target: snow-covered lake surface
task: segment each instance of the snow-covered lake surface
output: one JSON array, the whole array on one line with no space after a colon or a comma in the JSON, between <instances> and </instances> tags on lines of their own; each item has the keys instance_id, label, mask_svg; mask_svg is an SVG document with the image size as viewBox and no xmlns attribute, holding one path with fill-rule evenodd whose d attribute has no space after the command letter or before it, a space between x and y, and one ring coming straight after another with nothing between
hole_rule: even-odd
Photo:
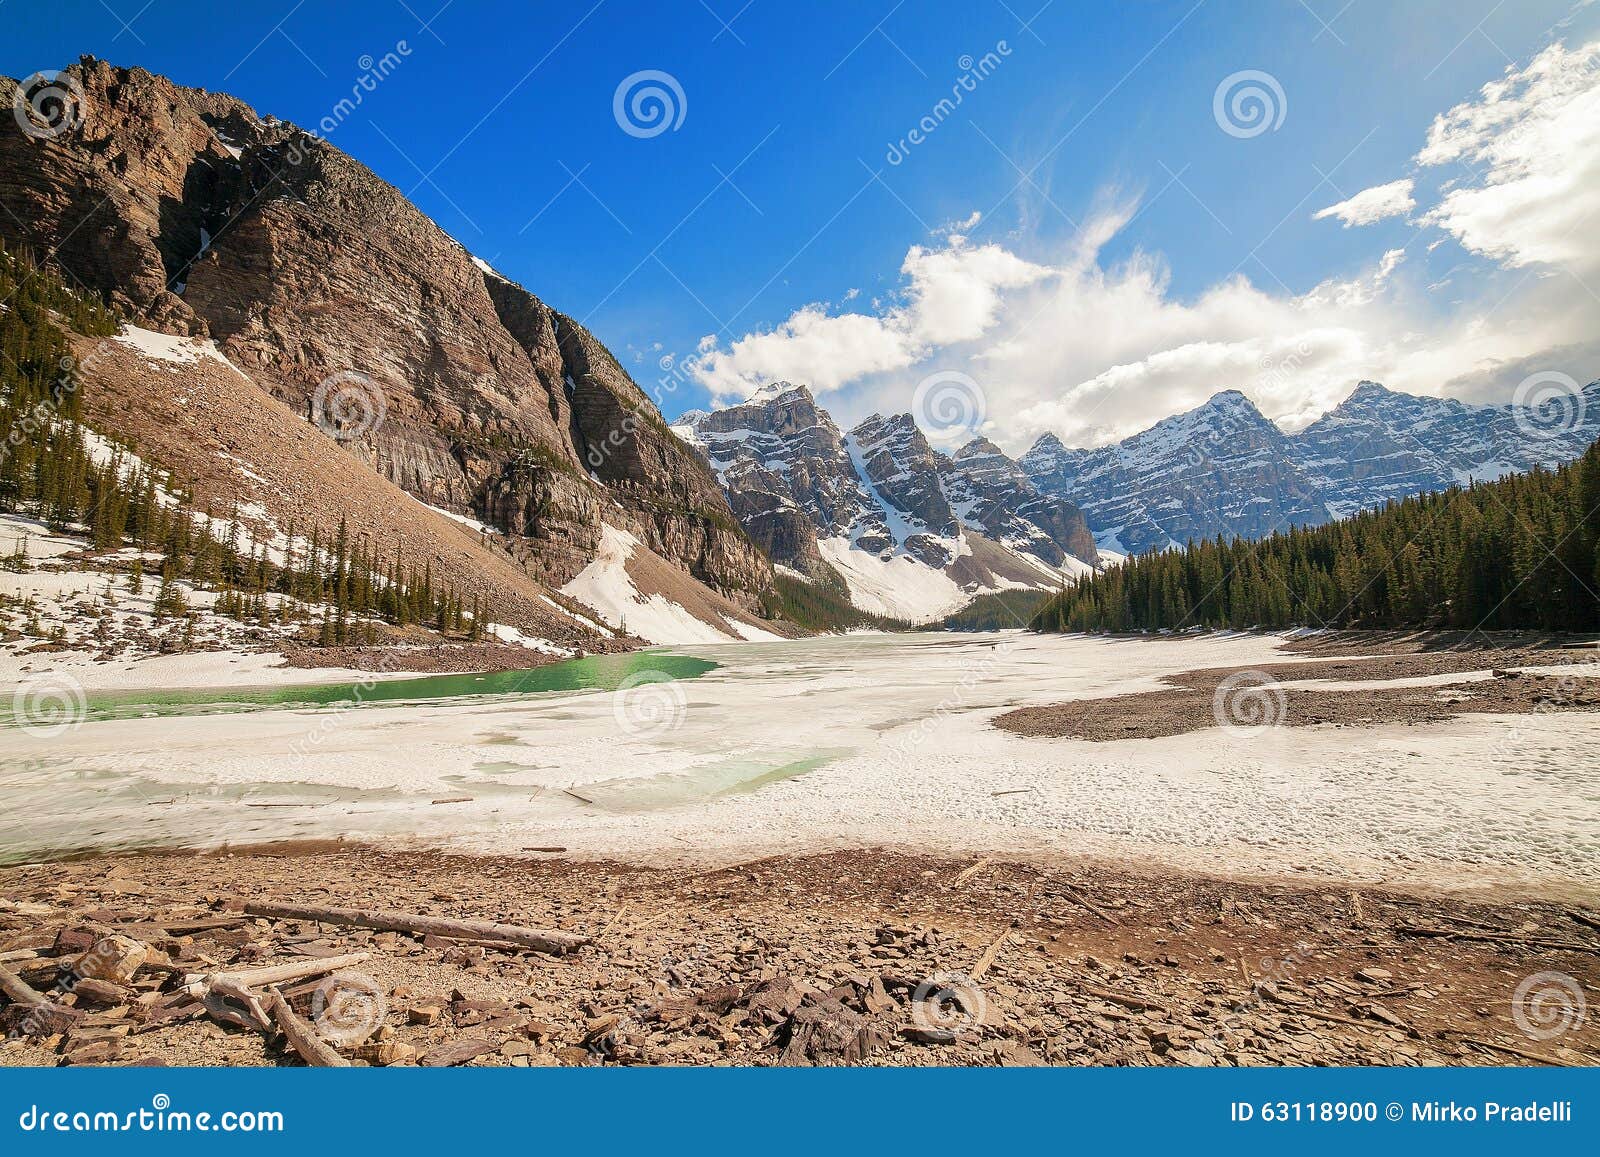
<instances>
[{"instance_id":1,"label":"snow-covered lake surface","mask_svg":"<svg viewBox=\"0 0 1600 1157\"><path fill-rule=\"evenodd\" d=\"M700 677L671 683L632 679L621 691L569 691L324 708L94 720L52 737L0 728L0 853L8 860L72 848L243 843L336 835L492 852L563 846L572 855L730 863L774 852L865 845L1055 858L1083 856L1250 875L1325 876L1429 887L1511 886L1557 892L1594 892L1600 858L1600 713L1468 717L1429 727L1279 728L1247 736L1214 729L1181 736L1100 744L1015 737L989 725L1009 707L1154 689L1163 673L1284 660L1274 639L1252 636L1142 642L1006 635L871 635L671 649L720 664Z\"/></svg>"}]
</instances>

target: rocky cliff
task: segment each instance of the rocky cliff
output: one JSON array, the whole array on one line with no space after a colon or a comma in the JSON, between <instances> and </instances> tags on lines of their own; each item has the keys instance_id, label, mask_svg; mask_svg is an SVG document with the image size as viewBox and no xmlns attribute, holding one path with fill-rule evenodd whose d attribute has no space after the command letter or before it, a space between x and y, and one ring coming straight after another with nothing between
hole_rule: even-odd
<instances>
[{"instance_id":1,"label":"rocky cliff","mask_svg":"<svg viewBox=\"0 0 1600 1157\"><path fill-rule=\"evenodd\" d=\"M576 574L597 551L602 515L746 608L770 582L770 565L744 534L709 472L670 435L656 408L591 334L480 264L389 184L330 144L232 99L87 58L68 72L83 90L78 122L52 139L0 132L0 238L50 257L71 280L99 292L151 329L210 337L234 364L296 411L315 420L376 471L430 505L481 517L520 538L514 550L542 580L558 584ZM5 81L0 98L10 101L15 82Z\"/></svg>"},{"instance_id":2,"label":"rocky cliff","mask_svg":"<svg viewBox=\"0 0 1600 1157\"><path fill-rule=\"evenodd\" d=\"M673 430L706 456L748 532L779 561L802 575L846 589L857 608L917 622L956 610L976 594L1020 587L1055 588L1066 574L1086 573L1098 561L1083 516L1068 502L1041 494L1008 458L984 453L977 442L953 460L933 450L909 414L871 416L845 435L805 386L777 381L744 403L711 413L685 413Z\"/></svg>"}]
</instances>

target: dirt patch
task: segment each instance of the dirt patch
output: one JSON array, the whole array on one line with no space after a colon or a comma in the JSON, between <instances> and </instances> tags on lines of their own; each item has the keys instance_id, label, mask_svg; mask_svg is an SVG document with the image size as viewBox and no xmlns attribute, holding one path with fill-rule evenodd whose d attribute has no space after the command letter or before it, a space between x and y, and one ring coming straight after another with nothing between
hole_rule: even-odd
<instances>
[{"instance_id":1,"label":"dirt patch","mask_svg":"<svg viewBox=\"0 0 1600 1157\"><path fill-rule=\"evenodd\" d=\"M1170 689L1018 709L995 718L996 727L1021 735L1088 740L1095 742L1176 735L1218 726L1367 726L1442 722L1469 713L1514 714L1600 710L1600 677L1526 673L1518 668L1600 663L1600 651L1520 638L1488 646L1451 646L1434 636L1343 635L1291 641L1284 650L1313 657L1315 661L1290 661L1253 666L1196 670L1164 678ZM1382 686L1389 681L1459 675L1480 677L1405 687ZM1306 681L1373 684L1362 688L1292 688L1281 684Z\"/></svg>"},{"instance_id":2,"label":"dirt patch","mask_svg":"<svg viewBox=\"0 0 1600 1157\"><path fill-rule=\"evenodd\" d=\"M183 976L366 951L370 958L352 966L381 998L364 1044L339 1046L367 1063L509 1065L777 1063L1190 1065L1596 1063L1600 1032L1594 1018L1533 1016L1533 986L1549 1010L1592 1000L1600 979L1600 925L1593 913L1542 902L1482 901L1236 881L1112 869L951 860L868 851L770 859L697 872L549 859L478 858L305 845L269 853L104 858L12 868L0 875L0 952L40 992L57 983L67 949L116 930L151 947L120 1004L104 1005L104 988L60 997L87 1010L67 1031L0 1043L0 1063L298 1064L277 1037L196 1014L179 993ZM245 913L251 902L374 908L553 929L591 939L566 956ZM284 991L308 1018L319 981Z\"/></svg>"},{"instance_id":3,"label":"dirt patch","mask_svg":"<svg viewBox=\"0 0 1600 1157\"><path fill-rule=\"evenodd\" d=\"M513 644L497 642L416 646L332 647L290 645L277 648L284 654L286 666L300 668L336 668L375 672L460 673L531 669L565 660L563 656L546 654ZM588 653L612 653L632 650L630 641L594 639Z\"/></svg>"}]
</instances>

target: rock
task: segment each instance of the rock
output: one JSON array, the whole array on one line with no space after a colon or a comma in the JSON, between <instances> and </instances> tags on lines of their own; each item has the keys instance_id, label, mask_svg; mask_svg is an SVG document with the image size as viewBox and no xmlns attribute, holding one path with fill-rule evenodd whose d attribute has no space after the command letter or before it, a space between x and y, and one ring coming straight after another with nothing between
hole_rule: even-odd
<instances>
[{"instance_id":1,"label":"rock","mask_svg":"<svg viewBox=\"0 0 1600 1157\"><path fill-rule=\"evenodd\" d=\"M809 996L788 1020L780 1037L783 1047L779 1062L783 1065L857 1065L887 1044L886 1036L863 1016L835 1000Z\"/></svg>"},{"instance_id":2,"label":"rock","mask_svg":"<svg viewBox=\"0 0 1600 1157\"><path fill-rule=\"evenodd\" d=\"M958 1035L955 1030L944 1028L936 1028L917 1026L907 1026L900 1030L902 1037L914 1043L928 1045L948 1045L957 1043Z\"/></svg>"},{"instance_id":3,"label":"rock","mask_svg":"<svg viewBox=\"0 0 1600 1157\"><path fill-rule=\"evenodd\" d=\"M409 1009L407 1013L409 1023L416 1025L431 1026L439 1022L443 1010L436 1006L417 1006Z\"/></svg>"},{"instance_id":4,"label":"rock","mask_svg":"<svg viewBox=\"0 0 1600 1157\"><path fill-rule=\"evenodd\" d=\"M444 1044L429 1050L424 1056L421 1063L425 1067L449 1067L462 1064L497 1050L496 1045L491 1041L474 1037Z\"/></svg>"},{"instance_id":5,"label":"rock","mask_svg":"<svg viewBox=\"0 0 1600 1157\"><path fill-rule=\"evenodd\" d=\"M1386 969L1374 967L1365 967L1356 971L1354 975L1358 979L1373 985L1386 984L1393 979L1393 973Z\"/></svg>"},{"instance_id":6,"label":"rock","mask_svg":"<svg viewBox=\"0 0 1600 1157\"><path fill-rule=\"evenodd\" d=\"M353 1051L352 1055L373 1065L388 1066L414 1062L419 1054L417 1048L409 1044L395 1041L381 1041L360 1045Z\"/></svg>"},{"instance_id":7,"label":"rock","mask_svg":"<svg viewBox=\"0 0 1600 1157\"><path fill-rule=\"evenodd\" d=\"M791 977L782 976L759 986L746 1002L746 1007L753 1021L775 1024L780 1023L793 1014L800 1006L804 997L803 991Z\"/></svg>"},{"instance_id":8,"label":"rock","mask_svg":"<svg viewBox=\"0 0 1600 1157\"><path fill-rule=\"evenodd\" d=\"M137 971L147 960L150 950L148 944L118 933L98 938L92 947L76 959L68 968L76 976L106 981L123 986L131 984Z\"/></svg>"},{"instance_id":9,"label":"rock","mask_svg":"<svg viewBox=\"0 0 1600 1157\"><path fill-rule=\"evenodd\" d=\"M990 1048L996 1063L1004 1067L1037 1067L1045 1065L1044 1059L1026 1045L1014 1040L1006 1039L994 1043Z\"/></svg>"}]
</instances>

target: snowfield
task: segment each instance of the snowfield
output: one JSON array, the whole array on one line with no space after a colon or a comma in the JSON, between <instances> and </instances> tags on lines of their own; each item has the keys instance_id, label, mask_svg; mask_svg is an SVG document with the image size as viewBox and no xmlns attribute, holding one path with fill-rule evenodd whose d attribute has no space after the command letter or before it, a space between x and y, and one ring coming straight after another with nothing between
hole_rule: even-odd
<instances>
[{"instance_id":1,"label":"snowfield","mask_svg":"<svg viewBox=\"0 0 1600 1157\"><path fill-rule=\"evenodd\" d=\"M1600 713L1467 717L1431 726L1279 728L1251 736L1224 732L1097 744L1024 738L993 729L988 720L1009 707L1154 689L1165 672L1280 660L1272 637L1221 635L1160 642L1000 635L871 635L677 649L723 665L683 684L646 682L617 692L566 692L413 704L94 721L49 739L7 730L0 775L9 810L0 820L0 846L161 843L198 844L337 835L513 854L525 846L563 845L577 856L727 863L776 852L866 845L1049 858L1106 857L1203 871L1448 888L1498 887L1592 895L1600 858L1600 810L1594 806L1593 753L1600 748Z\"/></svg>"}]
</instances>

